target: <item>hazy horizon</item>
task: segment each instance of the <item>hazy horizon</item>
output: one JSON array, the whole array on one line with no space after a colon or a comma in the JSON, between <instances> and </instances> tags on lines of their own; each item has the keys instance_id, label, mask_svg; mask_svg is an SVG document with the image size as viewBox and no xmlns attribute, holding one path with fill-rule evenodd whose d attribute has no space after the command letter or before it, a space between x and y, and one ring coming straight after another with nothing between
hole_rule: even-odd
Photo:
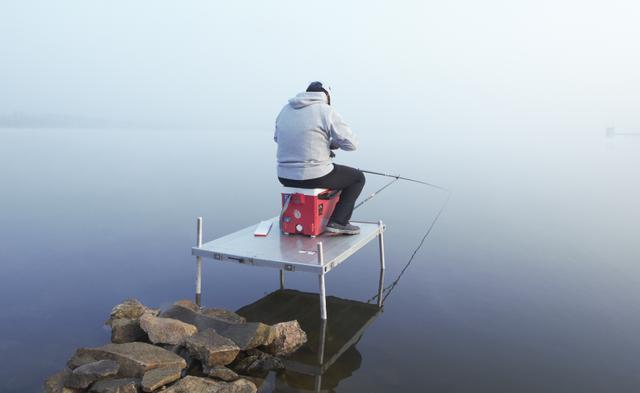
<instances>
[{"instance_id":1,"label":"hazy horizon","mask_svg":"<svg viewBox=\"0 0 640 393\"><path fill-rule=\"evenodd\" d=\"M636 50L640 27L637 23L640 5L629 1L585 2L461 2L441 4L366 2L346 3L334 1L304 4L292 1L273 3L238 2L221 4L205 2L91 2L65 0L56 2L38 1L5 2L1 4L0 49L4 55L0 67L0 116L15 113L81 116L127 123L192 127L269 129L281 105L315 79L324 80L334 88L334 104L356 130L390 129L396 132L469 129L479 132L537 132L549 128L602 130L609 124L636 130L640 125L634 108L640 100L640 52Z\"/></svg>"}]
</instances>

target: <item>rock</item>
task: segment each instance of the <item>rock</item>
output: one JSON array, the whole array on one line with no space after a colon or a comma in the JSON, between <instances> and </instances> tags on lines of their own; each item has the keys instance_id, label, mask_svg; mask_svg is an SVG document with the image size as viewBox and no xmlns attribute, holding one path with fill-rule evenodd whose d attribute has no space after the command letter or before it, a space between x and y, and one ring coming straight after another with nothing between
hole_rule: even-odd
<instances>
[{"instance_id":1,"label":"rock","mask_svg":"<svg viewBox=\"0 0 640 393\"><path fill-rule=\"evenodd\" d=\"M229 325L227 328L220 332L221 335L230 339L236 343L241 350L246 350L268 345L274 340L274 335L271 326L258 322L252 322L254 323L238 324Z\"/></svg>"},{"instance_id":2,"label":"rock","mask_svg":"<svg viewBox=\"0 0 640 393\"><path fill-rule=\"evenodd\" d=\"M192 311L196 312L200 312L201 308L201 307L197 305L197 304L190 300L179 300L174 303L174 305L186 308Z\"/></svg>"},{"instance_id":3,"label":"rock","mask_svg":"<svg viewBox=\"0 0 640 393\"><path fill-rule=\"evenodd\" d=\"M205 308L200 311L202 315L224 321L233 324L241 324L246 323L246 319L243 317L233 312L227 310L215 308Z\"/></svg>"},{"instance_id":4,"label":"rock","mask_svg":"<svg viewBox=\"0 0 640 393\"><path fill-rule=\"evenodd\" d=\"M177 345L165 344L160 346L163 347L163 348L176 354L184 359L187 364L187 368L189 365L192 361L192 359L186 347L182 345Z\"/></svg>"},{"instance_id":5,"label":"rock","mask_svg":"<svg viewBox=\"0 0 640 393\"><path fill-rule=\"evenodd\" d=\"M80 389L68 388L64 386L64 381L68 378L71 373L70 369L67 368L51 376L46 379L43 385L43 393L80 393L83 391Z\"/></svg>"},{"instance_id":6,"label":"rock","mask_svg":"<svg viewBox=\"0 0 640 393\"><path fill-rule=\"evenodd\" d=\"M147 371L144 375L141 382L142 388L144 392L151 392L159 388L175 381L181 378L181 373L182 369L174 367L168 367L164 368L158 368Z\"/></svg>"},{"instance_id":7,"label":"rock","mask_svg":"<svg viewBox=\"0 0 640 393\"><path fill-rule=\"evenodd\" d=\"M73 370L64 381L64 386L77 389L85 389L95 381L116 375L119 369L119 366L117 362L110 360L101 360L89 363L88 363L78 367Z\"/></svg>"},{"instance_id":8,"label":"rock","mask_svg":"<svg viewBox=\"0 0 640 393\"><path fill-rule=\"evenodd\" d=\"M114 344L108 344L104 346L95 348L80 348L68 362L68 366L73 369L87 363L94 362L98 360L115 360L120 366L118 374L119 377L134 377L141 378L145 372L151 369L162 367L174 367L182 369L186 367L186 363L184 359L177 355L162 348L147 343L133 342L134 343Z\"/></svg>"},{"instance_id":9,"label":"rock","mask_svg":"<svg viewBox=\"0 0 640 393\"><path fill-rule=\"evenodd\" d=\"M159 315L159 310L155 309L148 308L141 303L136 299L128 299L123 302L113 307L110 315L110 319L105 323L109 325L111 320L120 319L136 319L140 318L143 314L148 313L155 315Z\"/></svg>"},{"instance_id":10,"label":"rock","mask_svg":"<svg viewBox=\"0 0 640 393\"><path fill-rule=\"evenodd\" d=\"M300 326L297 320L279 323L272 326L274 337L273 342L265 346L265 352L278 356L283 356L290 355L307 342L307 337L305 332L300 327Z\"/></svg>"},{"instance_id":11,"label":"rock","mask_svg":"<svg viewBox=\"0 0 640 393\"><path fill-rule=\"evenodd\" d=\"M224 366L219 366L209 367L203 364L203 373L213 378L219 379L225 381L234 381L239 378L238 374L232 370Z\"/></svg>"},{"instance_id":12,"label":"rock","mask_svg":"<svg viewBox=\"0 0 640 393\"><path fill-rule=\"evenodd\" d=\"M89 393L140 393L140 380L131 378L124 378L122 379L110 379L98 381L93 384L90 389Z\"/></svg>"},{"instance_id":13,"label":"rock","mask_svg":"<svg viewBox=\"0 0 640 393\"><path fill-rule=\"evenodd\" d=\"M218 365L226 365L232 362L238 354L240 349L233 341L218 334L212 329L207 329L197 334L187 338L185 341L185 345L191 356L199 360L210 368Z\"/></svg>"},{"instance_id":14,"label":"rock","mask_svg":"<svg viewBox=\"0 0 640 393\"><path fill-rule=\"evenodd\" d=\"M255 384L245 379L239 379L233 382L229 382L217 381L206 378L202 378L193 376L187 376L162 392L167 393L256 393L257 391Z\"/></svg>"},{"instance_id":15,"label":"rock","mask_svg":"<svg viewBox=\"0 0 640 393\"><path fill-rule=\"evenodd\" d=\"M119 319L110 320L109 323L111 327L111 342L116 343L125 343L137 341L144 341L148 339L146 332L141 328L138 319L118 318Z\"/></svg>"},{"instance_id":16,"label":"rock","mask_svg":"<svg viewBox=\"0 0 640 393\"><path fill-rule=\"evenodd\" d=\"M186 301L179 301L161 314L159 316L166 318L173 318L192 325L195 325L199 331L203 331L207 329L213 329L219 332L223 331L233 324L223 320L205 315L200 312L199 309L196 309Z\"/></svg>"},{"instance_id":17,"label":"rock","mask_svg":"<svg viewBox=\"0 0 640 393\"><path fill-rule=\"evenodd\" d=\"M244 357L233 363L230 367L235 371L240 374L248 375L258 377L264 377L270 371L284 369L284 365L281 360L273 356L255 349L253 349L246 352Z\"/></svg>"},{"instance_id":18,"label":"rock","mask_svg":"<svg viewBox=\"0 0 640 393\"><path fill-rule=\"evenodd\" d=\"M145 314L139 318L140 327L148 334L150 342L156 344L181 344L185 338L197 333L198 329L193 325L175 319L169 318L157 317L150 314Z\"/></svg>"}]
</instances>

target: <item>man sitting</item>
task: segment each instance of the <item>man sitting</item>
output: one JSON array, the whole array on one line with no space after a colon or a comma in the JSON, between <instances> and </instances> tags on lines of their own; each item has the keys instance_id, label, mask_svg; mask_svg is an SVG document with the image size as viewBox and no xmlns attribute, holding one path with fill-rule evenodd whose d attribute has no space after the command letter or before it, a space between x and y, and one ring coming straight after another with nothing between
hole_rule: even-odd
<instances>
[{"instance_id":1,"label":"man sitting","mask_svg":"<svg viewBox=\"0 0 640 393\"><path fill-rule=\"evenodd\" d=\"M283 107L276 120L274 140L278 143L277 156L278 166L277 171L279 180L285 187L308 188L328 188L334 190L341 190L340 198L326 227L326 231L337 234L358 234L360 228L349 223L353 211L355 202L364 187L365 175L357 169L332 163L334 155L331 150L340 149L348 151L356 150L358 142L350 128L330 105L331 101L330 88L325 88L321 82L312 82L306 91L298 94Z\"/></svg>"}]
</instances>

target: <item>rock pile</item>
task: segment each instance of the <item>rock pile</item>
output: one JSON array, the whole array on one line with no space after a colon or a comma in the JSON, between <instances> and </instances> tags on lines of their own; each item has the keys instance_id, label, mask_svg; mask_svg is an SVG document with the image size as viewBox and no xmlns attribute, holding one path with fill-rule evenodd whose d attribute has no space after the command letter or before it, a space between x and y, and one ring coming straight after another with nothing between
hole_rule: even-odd
<instances>
[{"instance_id":1,"label":"rock pile","mask_svg":"<svg viewBox=\"0 0 640 393\"><path fill-rule=\"evenodd\" d=\"M307 338L297 321L282 322L272 326L261 323L249 323L242 317L228 310L202 308L187 300L179 301L163 312L145 306L135 299L129 299L114 307L106 324L111 327L111 343L99 347L78 349L67 364L68 368L48 378L44 384L44 393L133 393L161 391L165 393L253 393L257 391L256 384L270 371L284 368L281 357L290 355L306 342Z\"/></svg>"}]
</instances>

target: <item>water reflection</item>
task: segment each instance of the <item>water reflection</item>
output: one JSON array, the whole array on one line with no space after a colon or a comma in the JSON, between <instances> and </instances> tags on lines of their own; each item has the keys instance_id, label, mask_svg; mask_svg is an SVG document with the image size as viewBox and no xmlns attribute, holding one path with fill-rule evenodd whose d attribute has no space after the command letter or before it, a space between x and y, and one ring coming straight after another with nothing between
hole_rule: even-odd
<instances>
[{"instance_id":1,"label":"water reflection","mask_svg":"<svg viewBox=\"0 0 640 393\"><path fill-rule=\"evenodd\" d=\"M318 315L319 301L318 294L288 289L282 289L271 293L253 303L240 308L237 312L249 321L260 321L270 324L291 320L297 320L308 337L307 343L291 356L285 359L285 371L280 373L276 377L275 387L277 391L290 392L332 392L342 380L349 377L360 368L362 357L356 346L366 329L377 317L382 309L376 304L344 299L333 296L327 296L328 320L321 320Z\"/></svg>"}]
</instances>

